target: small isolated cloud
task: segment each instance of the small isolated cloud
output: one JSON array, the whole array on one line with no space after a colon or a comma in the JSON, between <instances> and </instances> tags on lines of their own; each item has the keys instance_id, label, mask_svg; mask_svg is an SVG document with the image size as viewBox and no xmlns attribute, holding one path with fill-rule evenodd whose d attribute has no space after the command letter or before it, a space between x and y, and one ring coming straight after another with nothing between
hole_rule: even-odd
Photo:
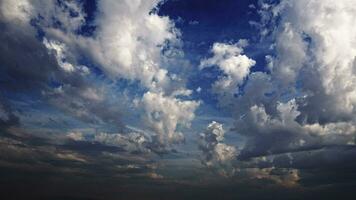
<instances>
[{"instance_id":1,"label":"small isolated cloud","mask_svg":"<svg viewBox=\"0 0 356 200\"><path fill-rule=\"evenodd\" d=\"M223 73L223 75L219 77L217 81L212 85L214 93L218 94L220 103L222 106L230 104L234 96L238 91L235 89L242 84L250 72L250 68L254 66L257 63L252 59L248 58L246 55L242 55L243 51L243 47L247 46L248 44L247 40L241 40L236 44L214 43L211 51L213 56L209 58L203 59L200 62L200 69L217 65Z\"/></svg>"},{"instance_id":2,"label":"small isolated cloud","mask_svg":"<svg viewBox=\"0 0 356 200\"><path fill-rule=\"evenodd\" d=\"M231 162L236 159L237 153L238 153L235 147L227 145L228 144L223 143L224 137L225 132L222 125L214 121L207 126L207 127L205 132L200 134L200 142L199 149L203 151L203 156L202 160L203 164L210 168L216 169L220 174L227 176L233 173L234 171L233 167Z\"/></svg>"},{"instance_id":3,"label":"small isolated cloud","mask_svg":"<svg viewBox=\"0 0 356 200\"><path fill-rule=\"evenodd\" d=\"M189 25L198 25L199 23L199 21L193 20L191 21L189 21Z\"/></svg>"}]
</instances>

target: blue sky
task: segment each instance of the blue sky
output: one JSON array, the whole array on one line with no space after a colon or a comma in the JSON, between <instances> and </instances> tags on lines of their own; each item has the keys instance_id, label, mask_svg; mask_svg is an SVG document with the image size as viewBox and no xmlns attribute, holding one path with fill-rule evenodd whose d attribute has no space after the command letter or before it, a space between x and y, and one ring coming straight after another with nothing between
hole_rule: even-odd
<instances>
[{"instance_id":1,"label":"blue sky","mask_svg":"<svg viewBox=\"0 0 356 200\"><path fill-rule=\"evenodd\" d=\"M112 1L82 0L78 1L56 0L24 0L20 1L4 0L0 2L0 154L1 185L8 191L0 193L4 198L51 199L171 199L266 199L276 195L281 199L299 199L352 198L355 184L356 102L356 76L355 72L356 34L353 23L356 18L356 8L352 0L335 1L329 0L282 0L278 1L262 0L126 0Z\"/></svg>"}]
</instances>

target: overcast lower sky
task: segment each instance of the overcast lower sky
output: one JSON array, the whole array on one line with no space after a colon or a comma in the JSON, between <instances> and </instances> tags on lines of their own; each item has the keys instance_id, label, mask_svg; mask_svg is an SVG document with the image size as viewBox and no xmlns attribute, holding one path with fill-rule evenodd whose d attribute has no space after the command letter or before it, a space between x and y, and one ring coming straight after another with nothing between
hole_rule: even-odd
<instances>
[{"instance_id":1,"label":"overcast lower sky","mask_svg":"<svg viewBox=\"0 0 356 200\"><path fill-rule=\"evenodd\" d=\"M356 181L356 2L351 0L101 0L0 0L0 199L94 199L131 199L235 199L355 199Z\"/></svg>"}]
</instances>

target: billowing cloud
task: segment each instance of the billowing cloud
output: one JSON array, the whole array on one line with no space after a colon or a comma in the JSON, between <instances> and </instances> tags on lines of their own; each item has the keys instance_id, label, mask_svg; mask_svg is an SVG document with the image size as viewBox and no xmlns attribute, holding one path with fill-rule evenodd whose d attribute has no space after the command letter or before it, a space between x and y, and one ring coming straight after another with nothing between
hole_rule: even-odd
<instances>
[{"instance_id":1,"label":"billowing cloud","mask_svg":"<svg viewBox=\"0 0 356 200\"><path fill-rule=\"evenodd\" d=\"M179 143L183 141L184 137L183 133L175 131L178 124L189 127L190 126L190 122L194 117L194 111L199 104L199 102L193 101L185 101L177 99L175 96L166 97L161 93L146 92L144 95L140 103L145 111L144 120L148 125L157 135L159 144L163 145L168 143Z\"/></svg>"},{"instance_id":2,"label":"billowing cloud","mask_svg":"<svg viewBox=\"0 0 356 200\"><path fill-rule=\"evenodd\" d=\"M214 93L218 94L222 105L228 104L237 92L236 89L239 85L241 85L250 72L250 68L255 65L256 62L245 55L242 55L243 51L243 47L247 46L248 42L245 40L241 40L236 44L214 43L211 50L213 57L201 60L200 64L200 68L210 67L216 65L224 74L212 85Z\"/></svg>"},{"instance_id":3,"label":"billowing cloud","mask_svg":"<svg viewBox=\"0 0 356 200\"><path fill-rule=\"evenodd\" d=\"M113 122L120 126L120 113L117 108L111 109L105 108L110 106L109 100L105 99L104 92L105 88L98 86L90 80L92 75L88 67L77 64L77 59L75 59L65 43L52 39L43 38L43 43L37 36L36 26L40 26L40 29L45 29L53 26L54 20L58 19L62 25L72 30L79 27L81 23L77 22L75 16L72 21L69 15L80 11L79 6L69 2L57 3L53 1L35 1L23 1L19 2L9 1L1 1L1 7L3 11L1 14L1 25L3 29L1 36L2 45L0 58L2 69L1 70L7 81L2 86L4 91L13 92L20 92L24 94L39 94L38 98L43 100L84 121L92 123ZM29 22L39 24L33 27ZM79 12L77 18L82 18ZM37 20L38 15L43 16ZM12 7L10 13L8 7Z\"/></svg>"},{"instance_id":4,"label":"billowing cloud","mask_svg":"<svg viewBox=\"0 0 356 200\"><path fill-rule=\"evenodd\" d=\"M174 26L174 23L167 17L159 16L154 10L160 1L155 0L147 1L108 1L98 2L98 8L99 12L96 19L97 29L93 43L89 43L91 46L90 52L94 58L110 76L119 77L131 80L139 80L141 84L150 89L159 90L168 87L170 80L168 70L162 67L162 55L161 50L169 42L178 41L178 33Z\"/></svg>"},{"instance_id":5,"label":"billowing cloud","mask_svg":"<svg viewBox=\"0 0 356 200\"><path fill-rule=\"evenodd\" d=\"M143 95L141 100L138 99L139 108L143 109L144 115L143 119L148 127L157 134L157 138L160 145L179 142L184 139L183 133L176 132L177 124L188 125L194 117L194 112L199 103L195 101L183 100L177 97L180 95L189 95L191 92L183 88L176 74L170 73L168 66L164 65L166 58L162 51L163 49L167 50L171 48L176 48L172 44L180 42L179 37L179 32L175 27L173 22L167 17L158 15L155 11L156 5L157 7L160 1L138 1L134 3L126 1L118 2L105 1L99 3L98 8L101 12L98 14L96 22L98 26L94 41L89 41L92 56L111 77L124 78L133 81L139 81L143 87L149 90Z\"/></svg>"},{"instance_id":6,"label":"billowing cloud","mask_svg":"<svg viewBox=\"0 0 356 200\"><path fill-rule=\"evenodd\" d=\"M231 162L236 159L238 153L235 147L227 145L228 144L223 143L225 131L223 128L222 124L212 121L207 127L205 132L200 134L200 143L199 147L203 152L203 158L202 160L203 164L210 168L216 169L220 174L225 175L230 175L234 173L234 169Z\"/></svg>"},{"instance_id":7,"label":"billowing cloud","mask_svg":"<svg viewBox=\"0 0 356 200\"><path fill-rule=\"evenodd\" d=\"M348 1L338 2L326 1L286 1L274 4L260 3L262 20L259 26L262 32L266 31L271 34L261 34L275 41L271 48L276 53L265 57L268 64L265 72L235 71L240 76L235 76L236 83L228 90L232 93L238 90L244 91L235 98L231 106L233 115L236 120L234 130L248 139L239 157L241 159L259 156L319 148L332 145L353 145L355 141L355 86L356 81L354 72L355 58L355 39L356 33L351 22L356 18L354 2ZM203 60L203 66L210 62L221 67L221 63L230 57L223 54L219 57L215 56L207 60ZM239 63L235 59L233 69L238 70ZM237 54L242 51L235 47ZM225 74L226 69L222 67Z\"/></svg>"},{"instance_id":8,"label":"billowing cloud","mask_svg":"<svg viewBox=\"0 0 356 200\"><path fill-rule=\"evenodd\" d=\"M169 17L157 15L157 8L161 1L98 1L94 24L95 30L91 36L83 36L77 33L86 22L86 15L80 2L60 1L22 1L21 2L3 1L1 5L2 11L1 15L5 26L9 26L3 34L4 41L11 42L15 35L26 40L26 44L35 51L28 51L23 63L17 63L4 54L1 60L6 63L4 69L10 77L25 76L30 83L34 82L40 86L32 88L40 91L41 95L52 105L88 123L113 125L118 127L122 126L121 121L124 112L131 109L144 113L143 119L147 127L154 131L160 144L182 141L184 137L177 129L177 124L188 125L194 117L194 112L198 105L198 101L184 100L180 97L189 95L191 92L184 87L184 78L175 73L180 70L174 69L168 64L170 59L174 59L175 55L180 56L180 33ZM111 95L110 92L118 89L107 82L125 80L132 84L139 83L138 88L143 91L130 96L125 91L123 95ZM83 56L97 64L98 68L103 71L106 77L99 77L87 66L80 64ZM8 45L18 47L17 53L22 52L23 43L17 43ZM140 106L132 105L134 99L140 102ZM21 67L10 67L17 64ZM14 51L14 58L18 58ZM32 69L28 65L35 65ZM123 91L127 88L118 88ZM19 25L16 29L14 24Z\"/></svg>"}]
</instances>

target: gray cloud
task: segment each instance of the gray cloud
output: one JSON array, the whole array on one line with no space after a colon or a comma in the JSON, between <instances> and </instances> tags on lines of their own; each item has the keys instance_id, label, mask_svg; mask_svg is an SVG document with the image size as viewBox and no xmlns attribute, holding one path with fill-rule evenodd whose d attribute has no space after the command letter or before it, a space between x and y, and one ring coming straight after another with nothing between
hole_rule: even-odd
<instances>
[{"instance_id":1,"label":"gray cloud","mask_svg":"<svg viewBox=\"0 0 356 200\"><path fill-rule=\"evenodd\" d=\"M0 96L0 130L1 132L5 131L9 128L14 126L18 126L20 124L20 120L18 116L14 113L14 111L11 107L7 102L6 99L5 99Z\"/></svg>"}]
</instances>

